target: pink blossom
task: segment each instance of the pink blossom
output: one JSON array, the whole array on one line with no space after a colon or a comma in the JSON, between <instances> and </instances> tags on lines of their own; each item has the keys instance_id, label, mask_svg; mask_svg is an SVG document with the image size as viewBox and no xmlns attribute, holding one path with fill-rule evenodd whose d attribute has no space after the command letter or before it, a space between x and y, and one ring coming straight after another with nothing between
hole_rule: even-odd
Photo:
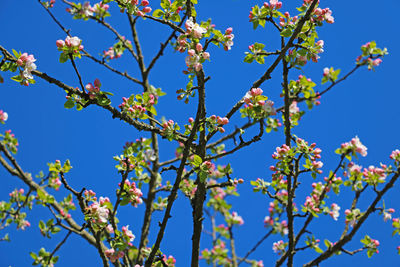
<instances>
[{"instance_id":1,"label":"pink blossom","mask_svg":"<svg viewBox=\"0 0 400 267\"><path fill-rule=\"evenodd\" d=\"M201 43L197 43L196 46L196 51L198 52L202 52L203 48L202 44Z\"/></svg>"},{"instance_id":2,"label":"pink blossom","mask_svg":"<svg viewBox=\"0 0 400 267\"><path fill-rule=\"evenodd\" d=\"M0 110L0 122L4 123L4 122L8 120L8 113L7 113L2 110Z\"/></svg>"},{"instance_id":3,"label":"pink blossom","mask_svg":"<svg viewBox=\"0 0 400 267\"><path fill-rule=\"evenodd\" d=\"M145 6L147 7L144 7L142 11L145 13L150 13L152 11L151 7Z\"/></svg>"},{"instance_id":4,"label":"pink blossom","mask_svg":"<svg viewBox=\"0 0 400 267\"><path fill-rule=\"evenodd\" d=\"M226 35L230 35L231 34L233 30L232 27L230 27L226 29L225 34Z\"/></svg>"},{"instance_id":5,"label":"pink blossom","mask_svg":"<svg viewBox=\"0 0 400 267\"><path fill-rule=\"evenodd\" d=\"M323 72L323 76L328 76L330 72L330 69L326 67L327 68L324 68Z\"/></svg>"},{"instance_id":6,"label":"pink blossom","mask_svg":"<svg viewBox=\"0 0 400 267\"><path fill-rule=\"evenodd\" d=\"M65 44L66 43L62 40L57 40L56 43L57 47L62 48Z\"/></svg>"},{"instance_id":7,"label":"pink blossom","mask_svg":"<svg viewBox=\"0 0 400 267\"><path fill-rule=\"evenodd\" d=\"M374 66L378 66L382 63L382 59L378 58L374 60L373 59L372 65Z\"/></svg>"},{"instance_id":8,"label":"pink blossom","mask_svg":"<svg viewBox=\"0 0 400 267\"><path fill-rule=\"evenodd\" d=\"M293 101L291 105L289 107L289 113L292 114L298 113L300 111L297 105L297 102L295 101Z\"/></svg>"},{"instance_id":9,"label":"pink blossom","mask_svg":"<svg viewBox=\"0 0 400 267\"><path fill-rule=\"evenodd\" d=\"M67 36L65 40L65 44L70 47L79 47L81 43L81 41L78 37L74 36L74 37Z\"/></svg>"}]
</instances>

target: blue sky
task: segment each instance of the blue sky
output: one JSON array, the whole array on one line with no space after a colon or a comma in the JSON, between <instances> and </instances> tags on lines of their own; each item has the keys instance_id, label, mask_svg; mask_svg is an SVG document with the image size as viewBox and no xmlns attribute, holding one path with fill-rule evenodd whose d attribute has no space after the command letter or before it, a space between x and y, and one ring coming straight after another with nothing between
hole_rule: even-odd
<instances>
[{"instance_id":1,"label":"blue sky","mask_svg":"<svg viewBox=\"0 0 400 267\"><path fill-rule=\"evenodd\" d=\"M319 35L325 42L325 49L318 64L308 63L303 72L293 72L291 79L303 74L317 82L319 91L326 87L319 85L324 67L340 68L344 74L353 67L355 59L360 53L360 46L370 40L376 40L379 47L388 47L389 53L374 73L363 68L322 98L322 104L306 114L293 132L297 135L321 147L325 175L338 163L338 157L333 151L342 143L357 135L368 148L368 156L359 160L363 166L389 162L388 156L393 149L400 148L398 100L400 96L398 85L399 40L397 11L400 7L399 1L389 0L379 4L371 0L336 1L321 0L321 7L331 7L336 23L320 28ZM8 79L9 75L5 74L5 83L0 85L0 108L10 114L6 125L0 125L0 132L11 128L19 140L20 146L17 158L24 170L33 174L47 170L47 162L70 159L74 168L66 179L76 188L84 187L95 190L98 195L115 199L114 190L120 179L112 157L120 153L125 142L148 136L117 120L113 120L110 114L96 107L90 107L80 112L64 109L65 93L59 88L38 80L36 85L23 87ZM198 20L212 19L218 30L233 27L235 36L233 49L228 52L211 47L211 62L204 64L206 74L212 76L206 87L208 114L223 115L244 95L251 85L265 70L265 66L242 63L248 45L262 41L273 52L277 47L279 38L272 27L253 31L248 19L249 10L254 3L261 5L262 1L227 0L203 1L198 5ZM3 0L0 4L0 46L34 54L37 59L37 68L73 86L79 85L70 64L59 64L55 40L65 38L65 34L55 25L37 1L19 1ZM272 160L270 156L276 147L283 143L283 135L281 131L264 136L263 141L244 149L234 156L221 159L220 164L232 163L235 178L243 178L245 183L239 186L240 198L232 198L235 208L246 222L235 230L238 255L241 256L268 231L263 226L263 218L267 215L268 201L264 196L252 193L249 182L259 177L269 179ZM194 113L193 107L177 101L175 91L186 85L187 77L181 73L185 67L184 56L168 48L165 56L159 61L150 77L150 83L163 89L168 94L159 100L158 113L183 125ZM28 266L32 261L28 252L38 250L43 246L50 251L63 238L62 233L49 240L42 238L37 227L39 219L50 214L43 208L37 207L27 215L33 226L24 232L15 230L15 226L8 227L12 243L0 242L0 266ZM391 223L383 224L382 217L375 216L364 226L348 249L357 249L360 245L358 240L368 232L372 237L381 241L380 252L370 260L364 255L334 257L326 262L322 266L351 266L357 260L357 266L392 266L398 260L395 249L400 243L399 237L391 238ZM161 248L165 254L177 257L177 266L188 266L191 242L191 206L181 194L174 207ZM86 50L96 56L114 43L114 36L93 22L73 21L65 11L60 0L53 10L68 29L82 39ZM77 63L86 84L100 78L103 90L114 92L113 103L116 107L121 101L121 97L140 92L140 86L128 82L85 59ZM96 251L77 236L73 236L59 252L60 258L58 266L97 266L101 264ZM140 22L138 27L146 62L150 60L169 33L169 28L147 20ZM325 216L313 225L318 237L334 239L344 224L343 215L337 223ZM135 235L139 237L144 207L120 209L122 224L129 224ZM279 104L281 70L278 66L271 79L261 87L267 96ZM281 237L270 237L251 257L255 259L262 259L267 266L277 258L272 252L271 245ZM23 185L0 168L1 185L0 199L7 199L10 191ZM128 20L114 8L114 15L108 20L129 39ZM111 62L116 67L138 76L137 68L127 53L117 62ZM176 144L162 140L161 161L173 157ZM386 205L400 211L400 205L396 196L398 189L393 189L386 198ZM331 201L337 201L342 207L342 216L351 196L346 194L338 198L332 197ZM303 1L283 1L283 9L295 14L295 6ZM245 121L236 116L226 129L231 129ZM298 254L298 260L302 263L311 259L312 254ZM206 237L202 242L202 248L212 246ZM312 182L312 178L304 176L303 185ZM155 227L150 234L150 242L155 241ZM162 213L157 213L153 222L160 220ZM157 1L153 0L151 6L157 9ZM210 224L206 221L205 228L210 230ZM169 173L164 179L174 179ZM366 205L366 198L360 205Z\"/></svg>"}]
</instances>

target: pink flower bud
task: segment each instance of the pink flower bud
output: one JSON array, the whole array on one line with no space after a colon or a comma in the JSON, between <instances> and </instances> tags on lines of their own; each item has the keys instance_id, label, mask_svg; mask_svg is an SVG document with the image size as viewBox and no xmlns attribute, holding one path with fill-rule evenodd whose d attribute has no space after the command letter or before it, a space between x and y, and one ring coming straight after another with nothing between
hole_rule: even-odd
<instances>
[{"instance_id":1,"label":"pink flower bud","mask_svg":"<svg viewBox=\"0 0 400 267\"><path fill-rule=\"evenodd\" d=\"M226 35L230 35L231 34L233 30L232 27L230 27L226 29L225 34Z\"/></svg>"},{"instance_id":2,"label":"pink flower bud","mask_svg":"<svg viewBox=\"0 0 400 267\"><path fill-rule=\"evenodd\" d=\"M188 52L188 53L192 58L195 54L195 50L193 49L189 49Z\"/></svg>"},{"instance_id":3,"label":"pink flower bud","mask_svg":"<svg viewBox=\"0 0 400 267\"><path fill-rule=\"evenodd\" d=\"M144 7L143 10L143 12L148 13L150 13L152 11L151 7Z\"/></svg>"},{"instance_id":4,"label":"pink flower bud","mask_svg":"<svg viewBox=\"0 0 400 267\"><path fill-rule=\"evenodd\" d=\"M203 48L203 47L201 43L197 43L196 46L196 51L201 52L202 52Z\"/></svg>"},{"instance_id":5,"label":"pink flower bud","mask_svg":"<svg viewBox=\"0 0 400 267\"><path fill-rule=\"evenodd\" d=\"M62 48L65 44L66 43L62 40L57 40L56 42L56 46L60 48Z\"/></svg>"}]
</instances>

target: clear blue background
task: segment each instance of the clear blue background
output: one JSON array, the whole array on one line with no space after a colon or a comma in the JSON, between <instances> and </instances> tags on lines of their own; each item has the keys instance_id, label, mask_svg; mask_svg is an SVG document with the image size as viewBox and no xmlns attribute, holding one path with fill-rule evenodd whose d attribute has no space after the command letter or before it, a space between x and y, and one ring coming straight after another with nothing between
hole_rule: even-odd
<instances>
[{"instance_id":1,"label":"clear blue background","mask_svg":"<svg viewBox=\"0 0 400 267\"><path fill-rule=\"evenodd\" d=\"M303 74L319 83L324 67L341 68L344 74L353 67L355 59L360 53L360 45L375 39L380 47L387 47L390 53L375 73L363 69L320 99L322 104L304 116L294 133L310 142L315 142L323 149L324 175L337 165L338 158L333 151L342 143L357 135L368 148L368 157L359 161L365 166L381 162L388 163L390 151L400 147L398 100L400 96L398 81L399 44L398 13L400 2L393 0L382 1L362 0L344 1L322 0L320 6L332 8L336 23L319 28L320 38L325 41L325 50L318 64L308 63ZM120 180L112 157L120 153L124 143L150 134L139 133L132 127L111 118L109 113L97 107L90 107L80 112L64 109L65 93L59 88L38 80L36 85L23 87L9 80L9 75L5 74L5 83L0 85L0 108L10 114L7 124L0 126L0 130L12 129L19 139L20 147L17 158L24 170L36 174L41 170L47 171L47 162L70 159L74 168L67 177L72 187L93 189L99 195L115 199L115 188ZM233 49L228 52L214 47L210 48L212 62L204 64L205 72L212 77L207 84L207 114L223 115L238 101L265 70L266 66L242 63L248 45L262 41L271 52L278 48L280 38L271 26L253 31L248 19L249 10L254 3L261 5L263 1L222 0L204 1L198 5L198 21L211 17L218 30L233 27L235 36ZM8 49L35 54L38 69L73 86L79 86L70 63L59 64L55 40L65 38L65 34L58 28L37 1L24 0L18 1L2 0L0 4L0 44ZM263 219L268 213L268 199L259 194L253 194L249 182L259 177L269 179L270 173L267 167L273 163L270 156L275 148L283 143L283 135L281 131L264 136L263 141L242 150L234 156L220 160L221 164L231 163L234 169L234 177L243 178L246 182L238 187L241 198L231 198L235 208L244 219L246 223L235 230L237 254L242 257L267 231L263 226ZM164 57L160 59L150 76L150 83L163 89L168 94L160 99L158 113L183 125L189 117L195 115L193 107L177 101L175 91L185 85L187 78L182 73L185 55L174 53L169 46ZM31 264L30 251L38 251L43 245L50 252L65 235L60 233L50 240L42 238L37 227L39 219L50 215L44 208L37 207L27 215L33 226L25 231L15 231L15 225L0 233L10 232L12 243L0 242L0 266L27 266ZM380 253L369 260L364 253L352 257L344 255L330 259L321 266L400 266L395 247L400 244L399 237L391 238L391 223L384 223L381 216L374 215L361 229L347 249L351 250L361 247L359 241L367 232L372 237L381 241ZM181 195L174 207L161 248L164 253L177 257L177 266L189 266L191 245L192 211L188 200ZM115 42L115 36L94 22L73 21L65 11L62 2L58 0L53 11L72 34L81 38L86 49L94 55L100 54ZM85 59L77 62L85 84L100 78L103 90L114 92L113 105L119 105L122 96L142 92L140 86L124 80L117 75L108 72L101 66ZM75 234L57 253L60 257L58 266L101 266L96 250ZM138 28L146 62L151 59L170 32L168 27L149 21L139 21ZM343 211L350 205L351 193L330 198L342 207L340 220L336 223L328 216L322 216L311 225L317 238L335 240L344 225ZM144 206L135 209L123 207L120 212L122 224L129 224L137 238L134 243L138 245ZM262 85L263 92L280 106L282 102L279 98L281 71L279 66L272 75L273 79ZM250 258L263 260L266 267L270 266L278 257L272 253L272 243L281 238L275 236L268 239ZM8 199L8 193L23 184L0 168L0 199ZM130 40L127 18L113 5L114 16L106 19ZM114 66L139 78L137 66L127 52L120 60L110 62ZM161 161L173 157L176 144L162 140ZM386 205L400 210L397 187L386 196ZM295 7L303 2L298 1L284 1L282 10L295 14ZM315 254L299 252L296 256L297 266L312 259ZM164 213L157 212L153 220L153 229L150 235L150 245L154 242L157 231L156 223ZM311 187L307 186L297 196L296 201L300 207ZM236 116L226 129L232 129L246 121ZM312 177L302 176L303 186L312 183ZM202 248L212 247L206 235L202 242ZM150 6L157 9L158 1L152 0ZM172 173L167 173L163 179L173 179ZM359 203L363 208L368 203L366 198ZM293 72L291 78L295 79L302 72ZM210 229L210 222L205 220L205 229ZM326 86L318 86L319 91Z\"/></svg>"}]
</instances>

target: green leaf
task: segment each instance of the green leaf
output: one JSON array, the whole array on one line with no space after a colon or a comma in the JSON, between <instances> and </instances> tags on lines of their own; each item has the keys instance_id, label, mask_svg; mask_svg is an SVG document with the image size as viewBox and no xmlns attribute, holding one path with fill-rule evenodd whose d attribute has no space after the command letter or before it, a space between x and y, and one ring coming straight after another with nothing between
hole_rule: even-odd
<instances>
[{"instance_id":1,"label":"green leaf","mask_svg":"<svg viewBox=\"0 0 400 267\"><path fill-rule=\"evenodd\" d=\"M177 13L175 13L171 16L171 20L175 22L180 22L181 20L180 15Z\"/></svg>"},{"instance_id":2,"label":"green leaf","mask_svg":"<svg viewBox=\"0 0 400 267\"><path fill-rule=\"evenodd\" d=\"M12 51L15 57L18 58L19 58L20 54L20 52L19 54L16 50L12 49Z\"/></svg>"},{"instance_id":3,"label":"green leaf","mask_svg":"<svg viewBox=\"0 0 400 267\"><path fill-rule=\"evenodd\" d=\"M54 220L52 219L51 219L46 222L46 226L49 227L52 225L53 225Z\"/></svg>"},{"instance_id":4,"label":"green leaf","mask_svg":"<svg viewBox=\"0 0 400 267\"><path fill-rule=\"evenodd\" d=\"M158 18L159 17L163 16L165 14L164 11L160 10L162 9L157 9L153 12L153 16Z\"/></svg>"},{"instance_id":5,"label":"green leaf","mask_svg":"<svg viewBox=\"0 0 400 267\"><path fill-rule=\"evenodd\" d=\"M129 204L129 198L126 198L122 199L122 201L120 203L121 206L125 206L125 205Z\"/></svg>"},{"instance_id":6,"label":"green leaf","mask_svg":"<svg viewBox=\"0 0 400 267\"><path fill-rule=\"evenodd\" d=\"M41 190L37 190L37 192L39 199L44 200L46 198L46 194Z\"/></svg>"},{"instance_id":7,"label":"green leaf","mask_svg":"<svg viewBox=\"0 0 400 267\"><path fill-rule=\"evenodd\" d=\"M256 58L256 62L260 64L264 64L265 63L264 58L264 56L257 56Z\"/></svg>"},{"instance_id":8,"label":"green leaf","mask_svg":"<svg viewBox=\"0 0 400 267\"><path fill-rule=\"evenodd\" d=\"M69 160L67 159L63 166L63 172L65 173L69 172L72 168L72 167Z\"/></svg>"},{"instance_id":9,"label":"green leaf","mask_svg":"<svg viewBox=\"0 0 400 267\"><path fill-rule=\"evenodd\" d=\"M61 228L57 227L53 227L51 231L52 234L55 234L61 231Z\"/></svg>"},{"instance_id":10,"label":"green leaf","mask_svg":"<svg viewBox=\"0 0 400 267\"><path fill-rule=\"evenodd\" d=\"M290 37L292 34L292 30L289 28L287 28L283 30L282 31L280 34L281 36L286 37Z\"/></svg>"},{"instance_id":11,"label":"green leaf","mask_svg":"<svg viewBox=\"0 0 400 267\"><path fill-rule=\"evenodd\" d=\"M22 82L22 79L20 75L18 75L11 77L11 80L13 80L17 82Z\"/></svg>"},{"instance_id":12,"label":"green leaf","mask_svg":"<svg viewBox=\"0 0 400 267\"><path fill-rule=\"evenodd\" d=\"M156 110L154 106L151 106L150 110L148 111L151 113L156 116L157 116L157 114Z\"/></svg>"},{"instance_id":13,"label":"green leaf","mask_svg":"<svg viewBox=\"0 0 400 267\"><path fill-rule=\"evenodd\" d=\"M196 155L194 155L193 161L193 165L197 167L199 167L202 163L203 162L200 156Z\"/></svg>"},{"instance_id":14,"label":"green leaf","mask_svg":"<svg viewBox=\"0 0 400 267\"><path fill-rule=\"evenodd\" d=\"M61 63L65 63L69 58L67 54L63 53L61 53L59 58L59 62Z\"/></svg>"},{"instance_id":15,"label":"green leaf","mask_svg":"<svg viewBox=\"0 0 400 267\"><path fill-rule=\"evenodd\" d=\"M32 252L30 252L30 256L35 260L37 260L38 257L37 257L36 253Z\"/></svg>"},{"instance_id":16,"label":"green leaf","mask_svg":"<svg viewBox=\"0 0 400 267\"><path fill-rule=\"evenodd\" d=\"M97 101L99 105L104 106L110 105L111 104L111 100L107 98L103 97L103 98L97 100L99 101Z\"/></svg>"},{"instance_id":17,"label":"green leaf","mask_svg":"<svg viewBox=\"0 0 400 267\"><path fill-rule=\"evenodd\" d=\"M253 29L256 29L258 27L259 23L259 21L258 20L254 20L253 23Z\"/></svg>"},{"instance_id":18,"label":"green leaf","mask_svg":"<svg viewBox=\"0 0 400 267\"><path fill-rule=\"evenodd\" d=\"M332 246L330 241L326 239L325 238L324 243L327 248L330 248Z\"/></svg>"},{"instance_id":19,"label":"green leaf","mask_svg":"<svg viewBox=\"0 0 400 267\"><path fill-rule=\"evenodd\" d=\"M147 114L143 113L140 117L141 120L145 120L149 118L149 116Z\"/></svg>"},{"instance_id":20,"label":"green leaf","mask_svg":"<svg viewBox=\"0 0 400 267\"><path fill-rule=\"evenodd\" d=\"M248 63L252 63L254 59L254 56L253 55L249 53L249 55L248 53L244 59L244 62Z\"/></svg>"},{"instance_id":21,"label":"green leaf","mask_svg":"<svg viewBox=\"0 0 400 267\"><path fill-rule=\"evenodd\" d=\"M110 92L108 92L102 91L103 96L104 95L108 95L113 96L114 94Z\"/></svg>"},{"instance_id":22,"label":"green leaf","mask_svg":"<svg viewBox=\"0 0 400 267\"><path fill-rule=\"evenodd\" d=\"M321 248L317 247L315 247L315 251L320 254L324 252Z\"/></svg>"}]
</instances>

